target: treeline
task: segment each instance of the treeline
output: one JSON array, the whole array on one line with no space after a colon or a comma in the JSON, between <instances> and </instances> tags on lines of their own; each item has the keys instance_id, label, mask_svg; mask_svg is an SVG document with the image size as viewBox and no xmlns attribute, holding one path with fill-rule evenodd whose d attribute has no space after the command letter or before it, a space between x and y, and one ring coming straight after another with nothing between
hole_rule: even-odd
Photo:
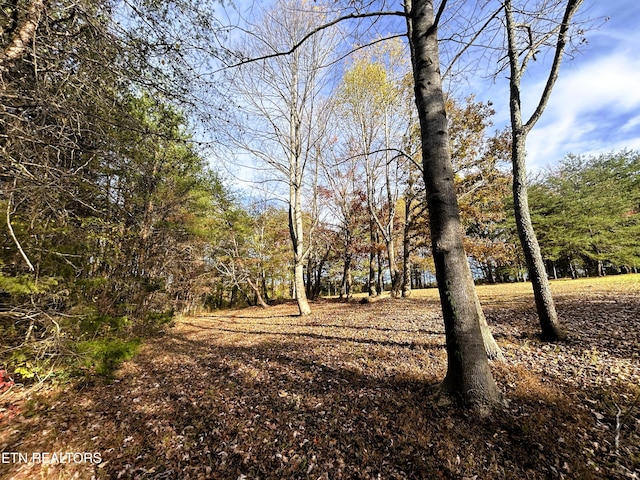
<instances>
[{"instance_id":1,"label":"treeline","mask_svg":"<svg viewBox=\"0 0 640 480\"><path fill-rule=\"evenodd\" d=\"M530 191L530 204L543 255L548 265L548 275L553 278L604 275L612 273L624 273L637 272L640 265L640 151L621 151L597 156L568 156L557 166L538 179Z\"/></svg>"},{"instance_id":2,"label":"treeline","mask_svg":"<svg viewBox=\"0 0 640 480\"><path fill-rule=\"evenodd\" d=\"M133 353L139 336L162 329L175 315L204 304L211 287L208 280L216 235L225 230L225 213L231 203L228 190L191 141L184 114L170 104L156 90L147 90L136 66L138 52L131 49L132 40L114 34L111 4L96 2L60 2L51 6L35 1L28 10L19 2L1 9L0 103L0 280L0 366L25 378L42 378L67 361L77 369L107 373L117 361ZM27 35L31 38L27 46L22 40Z\"/></svg>"},{"instance_id":3,"label":"treeline","mask_svg":"<svg viewBox=\"0 0 640 480\"><path fill-rule=\"evenodd\" d=\"M568 156L556 166L531 179L530 202L532 216L550 278L571 278L637 272L640 264L640 152L625 150L596 156ZM371 230L365 194L361 191L348 203L324 186L323 192L325 207L330 211L344 211L343 217L334 217L313 227L310 252L305 265L307 296L333 295L345 298L354 293L369 292L371 275L378 292L392 289L386 245ZM526 281L527 271L515 228L509 174L503 163L490 161L483 161L459 174L457 180L461 202L462 221L465 229L465 247L477 283L488 283ZM251 305L291 296L293 292L292 263L286 228L287 211L270 209L257 216L246 215L242 230L236 230L235 245L241 245L244 251L233 251L243 268L226 266L224 271L240 281L235 284L242 295L222 295L220 299L225 306L230 300ZM399 265L406 294L412 289L436 286L427 232L429 227L424 206L418 199L401 196L395 207L396 213L393 228L393 240L397 245L395 263ZM221 264L231 265L232 255L217 258ZM311 227L311 213L307 225Z\"/></svg>"}]
</instances>

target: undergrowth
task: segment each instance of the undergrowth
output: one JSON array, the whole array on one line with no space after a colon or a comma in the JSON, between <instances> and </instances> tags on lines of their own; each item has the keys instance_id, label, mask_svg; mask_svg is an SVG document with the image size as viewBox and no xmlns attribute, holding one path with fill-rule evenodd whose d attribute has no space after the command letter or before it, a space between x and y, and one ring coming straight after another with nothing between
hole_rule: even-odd
<instances>
[{"instance_id":1,"label":"undergrowth","mask_svg":"<svg viewBox=\"0 0 640 480\"><path fill-rule=\"evenodd\" d=\"M111 376L121 363L135 355L142 339L162 333L172 325L174 313L170 307L149 303L149 287L141 288L139 299L129 302L113 300L106 301L108 291L123 290L122 285L115 285L108 279L94 280L79 279L72 281L58 278L23 275L15 277L4 275L0 271L0 337L2 341L0 348L0 369L16 383L27 384L49 381L63 382L84 376Z\"/></svg>"}]
</instances>

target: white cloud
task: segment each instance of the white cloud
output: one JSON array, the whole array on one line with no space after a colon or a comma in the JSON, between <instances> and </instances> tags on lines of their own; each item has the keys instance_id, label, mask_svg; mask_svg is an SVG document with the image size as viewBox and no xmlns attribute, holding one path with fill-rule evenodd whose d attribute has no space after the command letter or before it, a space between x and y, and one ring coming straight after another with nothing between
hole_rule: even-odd
<instances>
[{"instance_id":1,"label":"white cloud","mask_svg":"<svg viewBox=\"0 0 640 480\"><path fill-rule=\"evenodd\" d=\"M638 132L637 126L638 128L640 125L640 115L638 115L630 119L621 127L621 131L625 132L629 132L636 133Z\"/></svg>"},{"instance_id":2,"label":"white cloud","mask_svg":"<svg viewBox=\"0 0 640 480\"><path fill-rule=\"evenodd\" d=\"M610 20L587 34L589 42L574 59L565 59L548 106L537 125L528 137L527 146L529 168L535 170L557 162L568 153L583 154L594 154L627 148L640 149L640 47L640 31L636 25L640 9L640 3L636 0L617 0L613 2L601 2L591 0L585 8L588 16L597 24L599 19L610 16ZM508 81L505 74L492 83L476 78L469 87L482 100L492 100L497 113L494 117L497 129L509 124ZM533 111L540 97L548 71L550 58L545 61L533 62L523 81L522 90L523 112L526 121Z\"/></svg>"},{"instance_id":3,"label":"white cloud","mask_svg":"<svg viewBox=\"0 0 640 480\"><path fill-rule=\"evenodd\" d=\"M548 107L538 125L531 133L528 140L529 165L539 167L555 162L570 152L575 154L609 151L625 147L636 148L640 143L640 117L637 113L640 109L640 56L635 51L630 55L626 52L618 52L591 60L587 60L562 70ZM539 85L532 91L539 91Z\"/></svg>"}]
</instances>

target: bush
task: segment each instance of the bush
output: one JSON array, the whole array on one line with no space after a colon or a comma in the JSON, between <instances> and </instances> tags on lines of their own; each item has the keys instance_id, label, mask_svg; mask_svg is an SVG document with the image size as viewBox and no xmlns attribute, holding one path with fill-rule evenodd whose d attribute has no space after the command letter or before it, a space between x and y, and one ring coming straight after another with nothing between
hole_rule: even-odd
<instances>
[{"instance_id":1,"label":"bush","mask_svg":"<svg viewBox=\"0 0 640 480\"><path fill-rule=\"evenodd\" d=\"M81 358L84 367L88 368L100 375L111 377L121 363L130 359L137 353L141 343L139 339L129 340L127 341L114 338L102 338L100 339L80 342L76 345L77 351Z\"/></svg>"},{"instance_id":2,"label":"bush","mask_svg":"<svg viewBox=\"0 0 640 480\"><path fill-rule=\"evenodd\" d=\"M106 315L90 314L83 318L82 319L80 325L81 334L89 334L94 335L107 332L122 332L129 326L130 322L129 318L126 316L116 316Z\"/></svg>"}]
</instances>

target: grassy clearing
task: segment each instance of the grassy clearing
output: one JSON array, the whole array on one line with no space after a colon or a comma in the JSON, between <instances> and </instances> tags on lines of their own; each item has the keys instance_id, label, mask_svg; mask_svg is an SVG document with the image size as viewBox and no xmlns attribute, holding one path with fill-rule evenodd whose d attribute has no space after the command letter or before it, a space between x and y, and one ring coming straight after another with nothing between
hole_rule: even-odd
<instances>
[{"instance_id":1,"label":"grassy clearing","mask_svg":"<svg viewBox=\"0 0 640 480\"><path fill-rule=\"evenodd\" d=\"M432 396L447 369L443 327L435 290L415 291L411 299L387 300L365 305L324 300L314 304L311 317L297 318L294 304L222 312L180 320L170 334L149 342L115 374L114 381L81 386L73 391L31 393L15 390L0 397L3 418L0 422L0 447L4 452L61 451L100 452L103 462L98 465L0 465L0 478L75 478L286 479L423 479L632 478L640 472L640 275L553 282L560 313L571 339L559 345L538 342L536 320L527 284L484 286L478 289L495 336L505 353L506 362L494 364L494 373L509 403L491 418L478 422L457 408L436 405Z\"/></svg>"}]
</instances>

